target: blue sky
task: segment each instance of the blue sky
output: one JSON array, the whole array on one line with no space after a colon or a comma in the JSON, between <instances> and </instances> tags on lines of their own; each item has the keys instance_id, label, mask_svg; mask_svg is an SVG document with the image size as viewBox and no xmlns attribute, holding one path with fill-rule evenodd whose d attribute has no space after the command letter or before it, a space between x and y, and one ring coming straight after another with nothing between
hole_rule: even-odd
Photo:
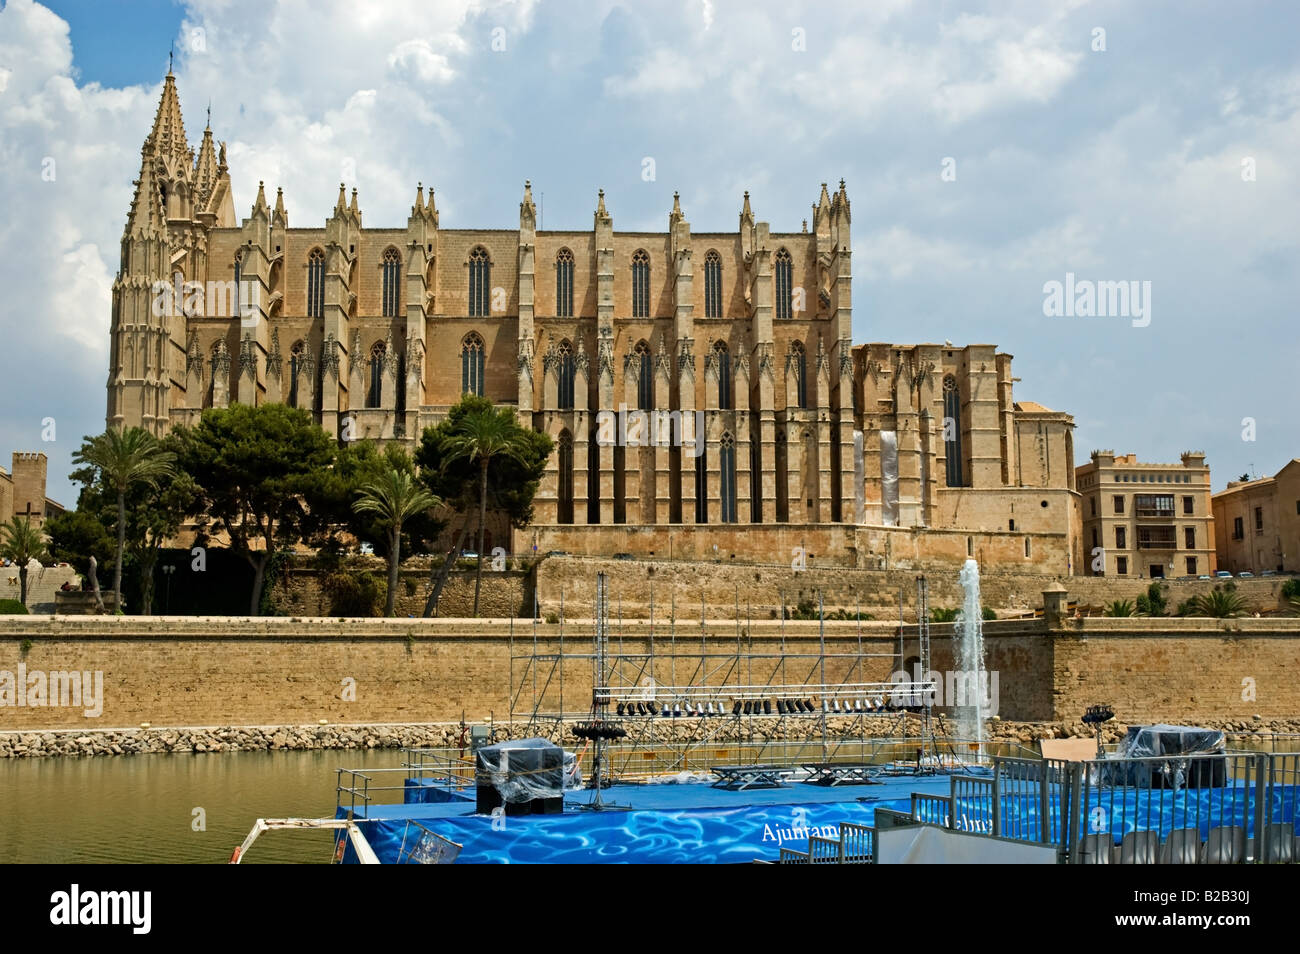
<instances>
[{"instance_id":1,"label":"blue sky","mask_svg":"<svg viewBox=\"0 0 1300 954\"><path fill-rule=\"evenodd\" d=\"M1074 414L1079 462L1099 446L1163 462L1190 448L1207 451L1216 489L1244 471L1271 473L1300 451L1296 406L1300 155L1300 7L1258 3L739 3L541 3L259 0L47 4L10 0L0 11L0 281L9 291L0 307L0 372L11 398L0 422L0 450L43 449L51 456L51 495L71 504L70 457L82 435L102 430L111 288L123 224L172 42L188 136L197 144L210 99L216 137L227 141L238 215L247 215L259 180L284 187L292 226L321 224L344 177L356 185L367 226L404 223L417 180L435 186L443 227L515 227L524 178L544 200L545 228L587 228L601 187L618 229L664 229L675 189L695 232L735 229L743 191L774 231L797 230L824 182L845 179L853 205L854 341L990 342L1015 355L1016 396ZM1069 274L1088 280L1152 282L1151 322L1043 316L1044 284ZM56 419L57 439L42 442L42 421ZM54 182L40 176L47 158L58 164ZM1255 420L1254 441L1243 440L1243 418Z\"/></svg>"}]
</instances>

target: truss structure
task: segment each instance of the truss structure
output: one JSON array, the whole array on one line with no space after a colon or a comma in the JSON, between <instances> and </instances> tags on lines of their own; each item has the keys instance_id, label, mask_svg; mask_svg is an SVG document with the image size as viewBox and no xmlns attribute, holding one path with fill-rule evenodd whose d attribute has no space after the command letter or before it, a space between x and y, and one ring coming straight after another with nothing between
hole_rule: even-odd
<instances>
[{"instance_id":1,"label":"truss structure","mask_svg":"<svg viewBox=\"0 0 1300 954\"><path fill-rule=\"evenodd\" d=\"M868 677L886 659L892 672L901 672L904 664L898 653L866 652L826 652L824 619L816 651L788 648L782 636L779 651L755 651L738 624L734 643L719 635L692 634L670 621L667 634L638 635L625 647L620 625L611 625L603 573L597 576L596 617L591 633L543 647L534 632L533 641L511 641L511 721L517 732L557 739L576 722L593 750L592 765L608 779L707 769L715 764L760 764L821 765L833 762L883 764L913 762L917 768L933 763L939 747L932 735L930 713L935 687L933 680L880 681ZM921 674L930 672L929 633L922 611ZM919 578L918 597L925 599L924 578Z\"/></svg>"}]
</instances>

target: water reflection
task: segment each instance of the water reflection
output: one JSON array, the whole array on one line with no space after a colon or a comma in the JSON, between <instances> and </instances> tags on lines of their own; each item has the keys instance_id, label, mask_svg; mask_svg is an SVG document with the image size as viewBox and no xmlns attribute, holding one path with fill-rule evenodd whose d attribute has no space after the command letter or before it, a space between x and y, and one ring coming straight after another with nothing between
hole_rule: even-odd
<instances>
[{"instance_id":1,"label":"water reflection","mask_svg":"<svg viewBox=\"0 0 1300 954\"><path fill-rule=\"evenodd\" d=\"M331 817L335 806L336 767L397 767L402 760L399 749L232 753L0 760L0 863L137 863L141 862L224 863L258 817ZM264 833L250 853L247 863L328 863L333 839L327 832ZM196 807L205 810L207 831L193 831Z\"/></svg>"}]
</instances>

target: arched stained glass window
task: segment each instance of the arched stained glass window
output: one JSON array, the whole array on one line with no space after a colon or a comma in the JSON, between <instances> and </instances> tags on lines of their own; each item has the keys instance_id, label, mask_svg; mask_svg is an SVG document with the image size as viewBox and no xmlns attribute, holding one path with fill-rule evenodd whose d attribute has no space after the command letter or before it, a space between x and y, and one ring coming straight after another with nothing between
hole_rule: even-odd
<instances>
[{"instance_id":1,"label":"arched stained glass window","mask_svg":"<svg viewBox=\"0 0 1300 954\"><path fill-rule=\"evenodd\" d=\"M571 343L566 339L561 342L558 348L558 364L557 368L558 384L558 406L560 410L571 410L574 406L574 394L575 360Z\"/></svg>"},{"instance_id":2,"label":"arched stained glass window","mask_svg":"<svg viewBox=\"0 0 1300 954\"><path fill-rule=\"evenodd\" d=\"M650 312L650 270L649 257L645 250L639 250L633 254L632 269L632 317L648 317Z\"/></svg>"},{"instance_id":3,"label":"arched stained glass window","mask_svg":"<svg viewBox=\"0 0 1300 954\"><path fill-rule=\"evenodd\" d=\"M324 279L325 256L323 251L318 248L311 251L308 262L307 301L307 316L315 318L323 317Z\"/></svg>"},{"instance_id":4,"label":"arched stained glass window","mask_svg":"<svg viewBox=\"0 0 1300 954\"><path fill-rule=\"evenodd\" d=\"M711 249L707 254L705 260L705 316L713 318L722 317L722 265L721 258L718 252Z\"/></svg>"},{"instance_id":5,"label":"arched stained glass window","mask_svg":"<svg viewBox=\"0 0 1300 954\"><path fill-rule=\"evenodd\" d=\"M487 250L478 245L471 252L469 258L469 294L468 309L470 317L484 317L490 314L491 279L490 281L491 263Z\"/></svg>"},{"instance_id":6,"label":"arched stained glass window","mask_svg":"<svg viewBox=\"0 0 1300 954\"><path fill-rule=\"evenodd\" d=\"M726 343L720 340L715 343L713 347L718 387L718 399L717 404L719 409L727 410L732 408L732 388L730 355Z\"/></svg>"},{"instance_id":7,"label":"arched stained glass window","mask_svg":"<svg viewBox=\"0 0 1300 954\"><path fill-rule=\"evenodd\" d=\"M472 332L463 339L461 356L462 360L462 393L484 396L485 348L483 340L478 333Z\"/></svg>"},{"instance_id":8,"label":"arched stained glass window","mask_svg":"<svg viewBox=\"0 0 1300 954\"><path fill-rule=\"evenodd\" d=\"M387 317L400 317L400 286L401 257L397 249L391 247L384 252L382 267L382 316Z\"/></svg>"},{"instance_id":9,"label":"arched stained glass window","mask_svg":"<svg viewBox=\"0 0 1300 954\"><path fill-rule=\"evenodd\" d=\"M793 272L791 256L786 249L780 248L775 255L775 315L777 319L788 319L792 318Z\"/></svg>"},{"instance_id":10,"label":"arched stained glass window","mask_svg":"<svg viewBox=\"0 0 1300 954\"><path fill-rule=\"evenodd\" d=\"M382 404L382 388L383 368L386 355L386 347L384 342L376 342L371 349L369 365L369 386L366 401L367 408L379 408Z\"/></svg>"},{"instance_id":11,"label":"arched stained glass window","mask_svg":"<svg viewBox=\"0 0 1300 954\"><path fill-rule=\"evenodd\" d=\"M572 317L574 309L574 293L573 289L574 267L574 257L571 251L566 248L560 250L556 258L556 316L561 317Z\"/></svg>"}]
</instances>

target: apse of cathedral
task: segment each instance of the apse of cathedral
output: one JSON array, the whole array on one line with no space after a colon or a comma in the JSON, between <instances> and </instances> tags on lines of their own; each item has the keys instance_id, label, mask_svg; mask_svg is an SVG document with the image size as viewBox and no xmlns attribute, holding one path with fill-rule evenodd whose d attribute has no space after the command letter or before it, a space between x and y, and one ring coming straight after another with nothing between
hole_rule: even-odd
<instances>
[{"instance_id":1,"label":"apse of cathedral","mask_svg":"<svg viewBox=\"0 0 1300 954\"><path fill-rule=\"evenodd\" d=\"M196 154L187 141L174 76L169 72L143 154L114 286L107 418L110 426L141 425L160 435L176 424L194 424L205 408L278 402L309 410L323 429L342 440L414 441L466 393L516 408L522 422L550 434L557 443L536 501L534 527L718 525L956 529L1001 535L999 546L1030 558L1037 534L1067 563L1074 517L1072 417L1013 397L1012 356L986 344L852 344L851 203L844 183L822 187L808 219L796 231L776 231L757 218L745 193L734 231L694 232L676 195L663 233L616 231L611 198L599 191L589 231L539 231L531 186L524 183L517 229L442 228L432 189L418 184L404 225L364 228L359 193L343 184L325 222L292 227L280 188L271 203L261 183L247 217L237 221L225 149L206 127ZM567 546L575 539L559 534L545 539Z\"/></svg>"}]
</instances>

